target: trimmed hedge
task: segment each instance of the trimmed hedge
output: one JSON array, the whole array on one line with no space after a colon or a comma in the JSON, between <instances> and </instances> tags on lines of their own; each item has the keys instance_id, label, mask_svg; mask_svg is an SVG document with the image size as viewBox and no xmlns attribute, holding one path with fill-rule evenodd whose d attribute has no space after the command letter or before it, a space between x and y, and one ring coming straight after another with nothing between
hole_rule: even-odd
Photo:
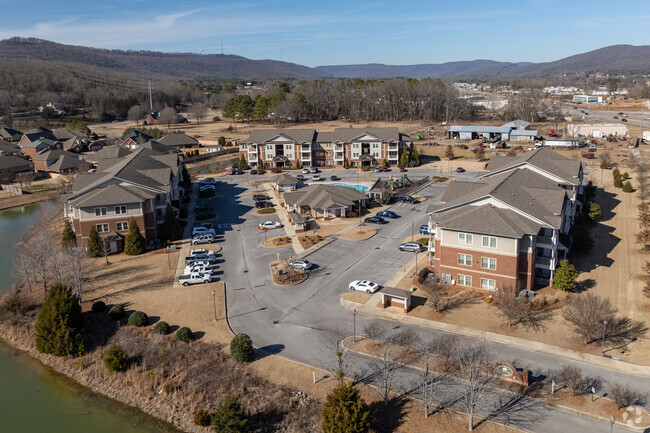
<instances>
[{"instance_id":1,"label":"trimmed hedge","mask_svg":"<svg viewBox=\"0 0 650 433\"><path fill-rule=\"evenodd\" d=\"M108 314L110 318L114 320L118 320L124 317L125 313L124 308L123 306L118 304L119 305L115 305L110 309Z\"/></svg>"},{"instance_id":2,"label":"trimmed hedge","mask_svg":"<svg viewBox=\"0 0 650 433\"><path fill-rule=\"evenodd\" d=\"M106 304L102 301L97 301L93 303L91 309L94 312L102 312L106 310L107 308Z\"/></svg>"},{"instance_id":3,"label":"trimmed hedge","mask_svg":"<svg viewBox=\"0 0 650 433\"><path fill-rule=\"evenodd\" d=\"M134 311L130 316L128 320L128 324L132 326L141 327L145 327L148 323L148 317L144 312L138 311Z\"/></svg>"},{"instance_id":4,"label":"trimmed hedge","mask_svg":"<svg viewBox=\"0 0 650 433\"><path fill-rule=\"evenodd\" d=\"M175 335L175 339L179 341L181 341L187 343L191 342L193 339L192 331L187 327L180 327L182 328L178 329Z\"/></svg>"},{"instance_id":5,"label":"trimmed hedge","mask_svg":"<svg viewBox=\"0 0 650 433\"><path fill-rule=\"evenodd\" d=\"M253 359L254 352L251 338L246 334L240 333L235 336L231 341L230 346L230 350L232 358L239 362L251 362Z\"/></svg>"},{"instance_id":6,"label":"trimmed hedge","mask_svg":"<svg viewBox=\"0 0 650 433\"><path fill-rule=\"evenodd\" d=\"M160 322L156 323L153 329L153 333L158 334L165 335L169 334L170 330L170 327L168 323L164 321L158 321Z\"/></svg>"}]
</instances>

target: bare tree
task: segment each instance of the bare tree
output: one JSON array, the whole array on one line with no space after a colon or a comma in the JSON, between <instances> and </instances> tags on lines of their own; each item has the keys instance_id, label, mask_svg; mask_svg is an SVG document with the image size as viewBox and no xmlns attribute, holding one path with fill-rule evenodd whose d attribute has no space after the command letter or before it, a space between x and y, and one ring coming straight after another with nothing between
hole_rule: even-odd
<instances>
[{"instance_id":1,"label":"bare tree","mask_svg":"<svg viewBox=\"0 0 650 433\"><path fill-rule=\"evenodd\" d=\"M339 328L328 329L326 333L327 344L326 348L328 352L333 349L335 356L334 362L332 362L330 357L324 368L331 372L336 378L341 386L344 384L344 379L349 373L353 364L354 352L346 350L343 346L343 340L350 334L345 329Z\"/></svg>"},{"instance_id":2,"label":"bare tree","mask_svg":"<svg viewBox=\"0 0 650 433\"><path fill-rule=\"evenodd\" d=\"M636 405L645 405L647 401L647 394L636 391L628 384L620 384L616 383L609 386L609 396L616 404L619 409L629 406Z\"/></svg>"},{"instance_id":3,"label":"bare tree","mask_svg":"<svg viewBox=\"0 0 650 433\"><path fill-rule=\"evenodd\" d=\"M571 365L565 364L562 368L558 374L558 377L563 384L564 384L574 397L583 393L585 388L585 380L582 373L582 370L579 368Z\"/></svg>"},{"instance_id":4,"label":"bare tree","mask_svg":"<svg viewBox=\"0 0 650 433\"><path fill-rule=\"evenodd\" d=\"M50 266L49 253L48 249L44 247L43 243L47 240L47 236L44 236L44 232L38 232L34 235L29 237L22 243L20 252L21 258L20 262L32 269L35 283L42 284L44 291L47 292L47 287L50 280L51 270Z\"/></svg>"},{"instance_id":5,"label":"bare tree","mask_svg":"<svg viewBox=\"0 0 650 433\"><path fill-rule=\"evenodd\" d=\"M462 394L462 401L469 416L469 422L468 427L469 431L473 431L473 425L474 415L479 404L484 400L490 386L494 382L495 377L490 365L492 358L490 351L485 343L477 344L462 344L457 346L454 359L456 366L458 375L461 380Z\"/></svg>"},{"instance_id":6,"label":"bare tree","mask_svg":"<svg viewBox=\"0 0 650 433\"><path fill-rule=\"evenodd\" d=\"M75 175L73 174L69 174L65 175L59 175L56 180L56 187L58 191L62 194L69 193L74 183Z\"/></svg>"},{"instance_id":7,"label":"bare tree","mask_svg":"<svg viewBox=\"0 0 650 433\"><path fill-rule=\"evenodd\" d=\"M418 382L415 387L419 392L420 397L424 404L424 417L428 418L432 406L440 386L448 374L443 370L436 370L435 361L432 355L438 350L442 340L437 338L437 340L429 341L423 343L420 349L418 362L419 374Z\"/></svg>"},{"instance_id":8,"label":"bare tree","mask_svg":"<svg viewBox=\"0 0 650 433\"><path fill-rule=\"evenodd\" d=\"M128 111L127 115L127 119L131 121L136 121L136 125L139 125L139 121L142 117L144 113L144 111L140 105L133 105Z\"/></svg>"},{"instance_id":9,"label":"bare tree","mask_svg":"<svg viewBox=\"0 0 650 433\"><path fill-rule=\"evenodd\" d=\"M387 326L382 322L378 321L374 321L364 327L362 331L365 336L371 340L373 346L375 346L376 342L382 338L386 334L387 330Z\"/></svg>"},{"instance_id":10,"label":"bare tree","mask_svg":"<svg viewBox=\"0 0 650 433\"><path fill-rule=\"evenodd\" d=\"M374 364L375 369L380 381L380 390L384 405L387 405L393 388L395 374L398 369L406 359L409 350L417 340L417 336L411 331L403 331L398 333L389 332L381 338L381 342L379 358Z\"/></svg>"},{"instance_id":11,"label":"bare tree","mask_svg":"<svg viewBox=\"0 0 650 433\"><path fill-rule=\"evenodd\" d=\"M191 111L197 119L197 123L201 123L200 122L204 117L207 111L207 110L204 103L200 102L197 102L192 104Z\"/></svg>"},{"instance_id":12,"label":"bare tree","mask_svg":"<svg viewBox=\"0 0 650 433\"><path fill-rule=\"evenodd\" d=\"M158 123L167 124L169 130L171 124L177 122L178 118L178 116L175 110L171 107L166 107L161 110L158 120L160 122Z\"/></svg>"},{"instance_id":13,"label":"bare tree","mask_svg":"<svg viewBox=\"0 0 650 433\"><path fill-rule=\"evenodd\" d=\"M550 317L550 313L536 310L534 302L530 300L525 296L518 296L519 290L512 286L506 286L500 289L496 297L496 305L500 315L506 319L508 326L512 326L521 324L532 329L537 330L543 327L543 321Z\"/></svg>"},{"instance_id":14,"label":"bare tree","mask_svg":"<svg viewBox=\"0 0 650 433\"><path fill-rule=\"evenodd\" d=\"M81 302L84 290L85 284L88 278L89 264L88 258L86 253L82 247L76 247L72 246L64 249L65 257L65 262L67 265L67 269L68 279L71 283L80 302Z\"/></svg>"}]
</instances>

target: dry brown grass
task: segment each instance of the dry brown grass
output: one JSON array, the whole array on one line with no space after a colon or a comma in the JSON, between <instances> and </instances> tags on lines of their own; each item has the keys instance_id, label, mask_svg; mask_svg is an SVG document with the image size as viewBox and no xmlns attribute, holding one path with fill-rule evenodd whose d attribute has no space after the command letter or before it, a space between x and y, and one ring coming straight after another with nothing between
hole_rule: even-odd
<instances>
[{"instance_id":1,"label":"dry brown grass","mask_svg":"<svg viewBox=\"0 0 650 433\"><path fill-rule=\"evenodd\" d=\"M293 244L292 243L291 238L287 236L278 236L280 237L275 237L262 241L262 245L269 248L282 247Z\"/></svg>"},{"instance_id":2,"label":"dry brown grass","mask_svg":"<svg viewBox=\"0 0 650 433\"><path fill-rule=\"evenodd\" d=\"M353 229L339 236L340 239L355 241L361 241L366 240L374 236L377 232L377 230L368 228L356 228L358 229Z\"/></svg>"}]
</instances>

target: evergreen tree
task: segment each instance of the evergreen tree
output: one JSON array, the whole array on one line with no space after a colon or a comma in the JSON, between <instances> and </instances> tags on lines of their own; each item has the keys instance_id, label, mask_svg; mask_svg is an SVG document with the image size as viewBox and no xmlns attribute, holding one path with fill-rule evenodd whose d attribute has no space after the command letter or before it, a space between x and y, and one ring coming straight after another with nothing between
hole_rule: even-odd
<instances>
[{"instance_id":1,"label":"evergreen tree","mask_svg":"<svg viewBox=\"0 0 650 433\"><path fill-rule=\"evenodd\" d=\"M225 147L226 145L226 138L224 136L220 136L218 139L218 145Z\"/></svg>"},{"instance_id":2,"label":"evergreen tree","mask_svg":"<svg viewBox=\"0 0 650 433\"><path fill-rule=\"evenodd\" d=\"M349 163L347 159L348 158L345 158L344 163L344 167L345 169L349 169L350 167Z\"/></svg>"},{"instance_id":3,"label":"evergreen tree","mask_svg":"<svg viewBox=\"0 0 650 433\"><path fill-rule=\"evenodd\" d=\"M190 186L191 182L191 177L185 165L183 165L182 172L183 183L186 188Z\"/></svg>"},{"instance_id":4,"label":"evergreen tree","mask_svg":"<svg viewBox=\"0 0 650 433\"><path fill-rule=\"evenodd\" d=\"M350 386L343 385L333 389L327 397L322 409L322 429L324 433L365 433L369 431L370 426L369 417L370 415L368 406L363 400L356 389Z\"/></svg>"},{"instance_id":5,"label":"evergreen tree","mask_svg":"<svg viewBox=\"0 0 650 433\"><path fill-rule=\"evenodd\" d=\"M414 146L410 155L409 162L408 166L412 167L416 167L420 165L420 158L419 153L417 149L418 148Z\"/></svg>"},{"instance_id":6,"label":"evergreen tree","mask_svg":"<svg viewBox=\"0 0 650 433\"><path fill-rule=\"evenodd\" d=\"M594 222L600 218L602 212L601 209L600 205L597 203L592 201L588 201L587 204L587 215L590 220Z\"/></svg>"},{"instance_id":7,"label":"evergreen tree","mask_svg":"<svg viewBox=\"0 0 650 433\"><path fill-rule=\"evenodd\" d=\"M36 348L39 352L61 356L69 355L80 356L85 352L82 333L83 325L83 317L79 301L69 288L60 283L56 283L50 289L39 311L36 323L34 327Z\"/></svg>"},{"instance_id":8,"label":"evergreen tree","mask_svg":"<svg viewBox=\"0 0 650 433\"><path fill-rule=\"evenodd\" d=\"M131 218L129 222L129 226L128 233L125 239L124 253L128 255L138 255L144 253L145 249L145 240L141 233L138 225L135 218Z\"/></svg>"},{"instance_id":9,"label":"evergreen tree","mask_svg":"<svg viewBox=\"0 0 650 433\"><path fill-rule=\"evenodd\" d=\"M227 396L224 400L218 407L212 417L212 421L213 427L216 433L244 433L248 432L248 416L244 409L235 397L231 396Z\"/></svg>"},{"instance_id":10,"label":"evergreen tree","mask_svg":"<svg viewBox=\"0 0 650 433\"><path fill-rule=\"evenodd\" d=\"M399 165L400 167L404 167L408 166L409 161L409 157L407 149L404 149L400 157Z\"/></svg>"},{"instance_id":11,"label":"evergreen tree","mask_svg":"<svg viewBox=\"0 0 650 433\"><path fill-rule=\"evenodd\" d=\"M455 155L453 149L454 148L450 145L448 145L445 152L445 155L447 159L451 160L453 159Z\"/></svg>"},{"instance_id":12,"label":"evergreen tree","mask_svg":"<svg viewBox=\"0 0 650 433\"><path fill-rule=\"evenodd\" d=\"M174 211L172 207L168 204L166 209L165 218L164 222L162 226L161 235L162 239L166 241L175 241L181 239L183 235L183 229L178 220Z\"/></svg>"},{"instance_id":13,"label":"evergreen tree","mask_svg":"<svg viewBox=\"0 0 650 433\"><path fill-rule=\"evenodd\" d=\"M88 238L87 243L87 252L89 256L94 258L101 256L101 240L99 235L95 226L93 225L90 229Z\"/></svg>"},{"instance_id":14,"label":"evergreen tree","mask_svg":"<svg viewBox=\"0 0 650 433\"><path fill-rule=\"evenodd\" d=\"M64 221L64 226L62 234L62 238L61 242L63 247L74 247L76 240L76 236L69 219L66 218Z\"/></svg>"},{"instance_id":15,"label":"evergreen tree","mask_svg":"<svg viewBox=\"0 0 650 433\"><path fill-rule=\"evenodd\" d=\"M250 168L248 165L246 160L243 154L242 154L240 158L239 165L240 170L246 170Z\"/></svg>"},{"instance_id":16,"label":"evergreen tree","mask_svg":"<svg viewBox=\"0 0 650 433\"><path fill-rule=\"evenodd\" d=\"M622 186L622 188L623 192L630 193L634 191L634 189L630 181L626 181Z\"/></svg>"},{"instance_id":17,"label":"evergreen tree","mask_svg":"<svg viewBox=\"0 0 650 433\"><path fill-rule=\"evenodd\" d=\"M578 270L566 259L561 261L558 267L556 268L553 280L553 285L557 288L564 291L569 291L575 289L576 280L579 274Z\"/></svg>"}]
</instances>

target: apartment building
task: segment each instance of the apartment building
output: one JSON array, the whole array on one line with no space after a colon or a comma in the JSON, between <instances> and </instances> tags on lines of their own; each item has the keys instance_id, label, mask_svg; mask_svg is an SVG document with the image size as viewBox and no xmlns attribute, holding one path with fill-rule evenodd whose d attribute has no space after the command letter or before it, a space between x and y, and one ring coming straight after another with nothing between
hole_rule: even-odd
<instances>
[{"instance_id":1,"label":"apartment building","mask_svg":"<svg viewBox=\"0 0 650 433\"><path fill-rule=\"evenodd\" d=\"M103 240L105 239L111 252L120 252L123 247L123 240L127 233L130 219L135 218L142 233L147 241L153 242L159 238L160 225L164 222L166 208L168 203L177 208L184 192L182 185L181 164L179 156L174 153L160 153L142 147L126 156L99 160L96 173L83 173L76 176L73 188L73 192L64 198L64 216L71 220L77 239L77 245L86 247L89 231L94 225Z\"/></svg>"},{"instance_id":2,"label":"apartment building","mask_svg":"<svg viewBox=\"0 0 650 433\"><path fill-rule=\"evenodd\" d=\"M559 261L565 258L571 246L570 232L576 215L582 206L583 170L580 161L571 160L547 149L542 148L513 157L496 157L487 165L490 172L471 182L455 181L450 184L441 200L442 204L431 210L432 223L435 234L435 272L440 275L441 281L490 292L507 286L530 290L536 285L552 285L554 271Z\"/></svg>"},{"instance_id":3,"label":"apartment building","mask_svg":"<svg viewBox=\"0 0 650 433\"><path fill-rule=\"evenodd\" d=\"M275 130L257 130L240 143L240 152L251 167L295 167L299 162L302 167L343 167L346 161L352 167L368 167L385 164L397 165L402 151L412 144L409 136L400 132L397 128L388 127L386 128L338 128L331 132L318 132L313 129Z\"/></svg>"}]
</instances>

